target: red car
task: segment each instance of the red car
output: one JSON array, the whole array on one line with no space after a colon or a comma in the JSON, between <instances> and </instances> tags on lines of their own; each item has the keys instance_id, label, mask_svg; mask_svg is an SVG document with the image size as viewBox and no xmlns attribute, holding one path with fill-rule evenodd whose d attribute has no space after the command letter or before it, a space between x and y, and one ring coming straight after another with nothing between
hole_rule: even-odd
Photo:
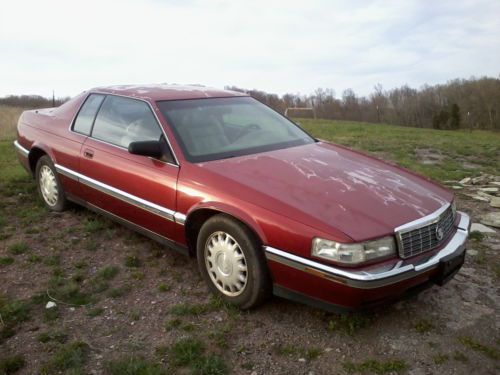
<instances>
[{"instance_id":1,"label":"red car","mask_svg":"<svg viewBox=\"0 0 500 375\"><path fill-rule=\"evenodd\" d=\"M120 86L92 89L55 108L25 111L19 119L16 145L21 163L36 179L41 197L50 210L62 211L70 200L112 218L170 247L197 258L200 271L212 291L227 301L245 309L253 307L266 300L272 293L328 309L355 309L370 306L437 283L441 285L452 277L463 264L470 219L465 213L456 212L451 192L411 172L347 148L313 138L293 122L245 94L203 87L161 86Z\"/></svg>"}]
</instances>

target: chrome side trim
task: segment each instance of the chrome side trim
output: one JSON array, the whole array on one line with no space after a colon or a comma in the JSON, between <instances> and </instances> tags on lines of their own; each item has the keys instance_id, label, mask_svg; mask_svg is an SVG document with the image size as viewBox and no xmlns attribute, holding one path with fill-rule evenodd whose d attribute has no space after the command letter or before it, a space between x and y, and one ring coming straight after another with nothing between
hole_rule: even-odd
<instances>
[{"instance_id":1,"label":"chrome side trim","mask_svg":"<svg viewBox=\"0 0 500 375\"><path fill-rule=\"evenodd\" d=\"M14 145L19 153L21 153L23 156L28 157L29 153L29 150L26 149L18 143L17 139L15 142L14 140Z\"/></svg>"},{"instance_id":2,"label":"chrome side trim","mask_svg":"<svg viewBox=\"0 0 500 375\"><path fill-rule=\"evenodd\" d=\"M181 225L185 225L184 224L186 220L186 215L183 214L179 212L175 212L174 215L175 222Z\"/></svg>"},{"instance_id":3,"label":"chrome side trim","mask_svg":"<svg viewBox=\"0 0 500 375\"><path fill-rule=\"evenodd\" d=\"M435 223L439 220L441 215L452 205L448 203L443 206L434 212L428 215L408 223L402 225L394 229L394 232L397 233L405 232Z\"/></svg>"},{"instance_id":4,"label":"chrome side trim","mask_svg":"<svg viewBox=\"0 0 500 375\"><path fill-rule=\"evenodd\" d=\"M459 254L465 251L465 244L469 233L470 219L467 214L460 212L461 217L459 225L456 232L449 242L436 254L428 258L423 259L420 263L414 264L405 264L400 260L390 267L383 267L361 271L349 271L320 263L268 246L263 246L267 259L277 262L302 271L326 278L332 281L341 283L350 286L363 289L370 289L390 285L408 279L412 278L437 267L441 259L454 253Z\"/></svg>"},{"instance_id":5,"label":"chrome side trim","mask_svg":"<svg viewBox=\"0 0 500 375\"><path fill-rule=\"evenodd\" d=\"M179 224L183 226L185 219L185 215L174 211L170 209L163 207L121 190L113 187L74 171L58 164L55 164L57 172L65 176L111 196L142 209ZM180 219L184 216L184 221ZM176 214L179 219L176 219Z\"/></svg>"}]
</instances>

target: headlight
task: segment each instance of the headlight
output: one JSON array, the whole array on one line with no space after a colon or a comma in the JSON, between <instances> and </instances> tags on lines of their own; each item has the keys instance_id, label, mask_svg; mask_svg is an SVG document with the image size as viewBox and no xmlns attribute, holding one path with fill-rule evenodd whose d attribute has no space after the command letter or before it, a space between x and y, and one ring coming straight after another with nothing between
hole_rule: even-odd
<instances>
[{"instance_id":1,"label":"headlight","mask_svg":"<svg viewBox=\"0 0 500 375\"><path fill-rule=\"evenodd\" d=\"M317 257L341 263L350 264L352 265L396 254L396 246L394 236L388 236L376 240L359 243L345 244L319 238L314 238L312 244L312 255Z\"/></svg>"}]
</instances>

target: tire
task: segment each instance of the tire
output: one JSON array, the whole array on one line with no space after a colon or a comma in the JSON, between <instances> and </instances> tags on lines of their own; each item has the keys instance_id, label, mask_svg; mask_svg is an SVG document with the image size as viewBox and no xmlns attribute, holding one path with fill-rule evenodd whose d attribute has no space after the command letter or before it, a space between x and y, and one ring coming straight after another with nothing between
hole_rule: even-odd
<instances>
[{"instance_id":1,"label":"tire","mask_svg":"<svg viewBox=\"0 0 500 375\"><path fill-rule=\"evenodd\" d=\"M38 191L41 198L47 208L52 211L60 212L65 210L68 206L68 202L66 198L55 167L50 158L46 154L37 161L35 173Z\"/></svg>"},{"instance_id":2,"label":"tire","mask_svg":"<svg viewBox=\"0 0 500 375\"><path fill-rule=\"evenodd\" d=\"M257 238L245 225L224 214L217 214L209 219L202 225L197 240L197 259L200 272L213 294L220 297L223 301L237 306L242 309L248 309L258 306L268 299L272 290L272 282L260 244Z\"/></svg>"}]
</instances>

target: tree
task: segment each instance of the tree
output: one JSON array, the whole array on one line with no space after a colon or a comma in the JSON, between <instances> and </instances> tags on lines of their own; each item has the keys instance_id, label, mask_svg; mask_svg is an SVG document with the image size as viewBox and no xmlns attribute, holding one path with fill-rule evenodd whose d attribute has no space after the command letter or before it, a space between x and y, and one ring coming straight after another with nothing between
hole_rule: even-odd
<instances>
[{"instance_id":1,"label":"tree","mask_svg":"<svg viewBox=\"0 0 500 375\"><path fill-rule=\"evenodd\" d=\"M451 106L450 115L450 128L454 130L458 130L460 127L461 119L460 110L459 106L455 103Z\"/></svg>"}]
</instances>

